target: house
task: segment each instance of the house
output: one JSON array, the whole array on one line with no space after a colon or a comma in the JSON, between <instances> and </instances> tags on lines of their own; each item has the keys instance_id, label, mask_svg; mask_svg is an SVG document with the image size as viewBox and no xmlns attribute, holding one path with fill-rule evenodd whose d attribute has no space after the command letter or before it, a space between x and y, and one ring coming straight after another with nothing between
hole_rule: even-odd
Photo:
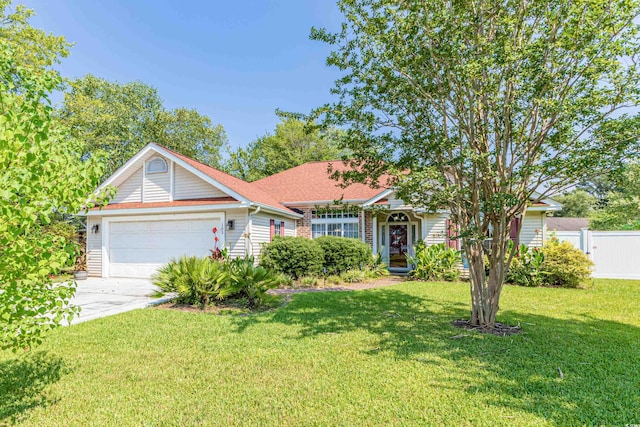
<instances>
[{"instance_id":1,"label":"house","mask_svg":"<svg viewBox=\"0 0 640 427\"><path fill-rule=\"evenodd\" d=\"M547 229L550 231L557 231L561 232L570 231L579 231L583 229L587 229L589 226L589 218L556 217L549 217L547 220Z\"/></svg>"},{"instance_id":2,"label":"house","mask_svg":"<svg viewBox=\"0 0 640 427\"><path fill-rule=\"evenodd\" d=\"M408 271L406 254L411 254L416 243L423 239L427 245L444 242L457 247L458 241L448 237L448 214L444 211L433 214L406 204L395 196L393 189L385 188L374 189L362 184L355 184L343 188L326 173L330 162L310 162L252 183L251 184L151 142L105 181L100 188L109 185L118 188L117 194L106 207L89 210L87 217L87 263L90 276L115 277L149 277L168 260L185 254L207 256L214 247L227 248L230 257L250 255L259 256L262 246L277 235L315 238L322 235L344 236L363 240L387 259L391 270ZM521 228L520 241L530 246L541 246L545 237L547 212L561 209L560 205L549 199L529 208ZM344 167L340 161L332 163L335 168Z\"/></svg>"}]
</instances>

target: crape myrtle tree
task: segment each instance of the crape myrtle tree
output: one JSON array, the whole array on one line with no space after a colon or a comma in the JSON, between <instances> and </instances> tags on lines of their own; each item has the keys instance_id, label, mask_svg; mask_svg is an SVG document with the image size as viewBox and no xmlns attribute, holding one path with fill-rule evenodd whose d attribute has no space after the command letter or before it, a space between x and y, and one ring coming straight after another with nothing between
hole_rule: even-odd
<instances>
[{"instance_id":1,"label":"crape myrtle tree","mask_svg":"<svg viewBox=\"0 0 640 427\"><path fill-rule=\"evenodd\" d=\"M342 0L337 3L345 19L338 33L313 28L311 38L331 44L334 49L326 61L344 72L332 90L338 100L314 110L313 118L320 118L325 125L345 128L344 146L354 153L350 171L339 175L346 182L360 181L374 185L383 174L390 174L401 198L434 211L447 206L454 222L458 224L462 250L469 263L472 308L470 325L494 329L505 276L516 249L510 243L510 228L516 218L524 219L529 205L590 177L619 168L625 159L637 153L638 121L627 109L639 104L637 1L623 0L532 0L460 1ZM485 274L485 258L489 264L489 274Z\"/></svg>"},{"instance_id":2,"label":"crape myrtle tree","mask_svg":"<svg viewBox=\"0 0 640 427\"><path fill-rule=\"evenodd\" d=\"M98 156L86 162L79 160L84 144L69 137L68 132L51 119L52 109L48 101L48 92L61 87L62 79L49 67L67 52L64 40L30 28L27 21L31 12L19 6L12 12L7 12L9 2L0 2L0 167L0 349L29 347L40 342L44 333L72 317L77 310L67 305L75 290L74 284L53 284L50 275L58 271L75 253L76 247L66 239L51 233L44 232L53 219L59 215L76 213L94 204L86 201L97 184L103 170ZM96 202L104 200L105 195L96 197Z\"/></svg>"}]
</instances>

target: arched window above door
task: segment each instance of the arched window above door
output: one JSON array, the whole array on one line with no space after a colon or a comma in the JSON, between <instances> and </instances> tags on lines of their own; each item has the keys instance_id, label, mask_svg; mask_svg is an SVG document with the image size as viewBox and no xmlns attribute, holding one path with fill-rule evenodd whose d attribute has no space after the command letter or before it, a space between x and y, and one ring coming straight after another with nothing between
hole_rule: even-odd
<instances>
[{"instance_id":1,"label":"arched window above door","mask_svg":"<svg viewBox=\"0 0 640 427\"><path fill-rule=\"evenodd\" d=\"M388 218L386 222L409 222L409 219L407 215L403 213L399 212L391 214Z\"/></svg>"}]
</instances>

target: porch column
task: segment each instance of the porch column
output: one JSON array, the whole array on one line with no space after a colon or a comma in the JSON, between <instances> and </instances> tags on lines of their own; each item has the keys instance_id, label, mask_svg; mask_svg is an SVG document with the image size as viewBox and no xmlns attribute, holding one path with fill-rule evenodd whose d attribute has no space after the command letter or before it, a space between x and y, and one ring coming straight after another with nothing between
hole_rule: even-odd
<instances>
[{"instance_id":1,"label":"porch column","mask_svg":"<svg viewBox=\"0 0 640 427\"><path fill-rule=\"evenodd\" d=\"M377 215L373 215L373 212L372 215L372 246L373 254L376 255L377 253L377 249L378 243L377 234L378 230L377 223Z\"/></svg>"}]
</instances>

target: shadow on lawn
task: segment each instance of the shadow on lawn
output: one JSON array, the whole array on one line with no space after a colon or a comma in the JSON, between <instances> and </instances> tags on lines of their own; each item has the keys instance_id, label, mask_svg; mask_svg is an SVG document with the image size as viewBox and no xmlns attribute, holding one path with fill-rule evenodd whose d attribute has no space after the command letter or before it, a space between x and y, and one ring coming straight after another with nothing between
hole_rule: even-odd
<instances>
[{"instance_id":1,"label":"shadow on lawn","mask_svg":"<svg viewBox=\"0 0 640 427\"><path fill-rule=\"evenodd\" d=\"M451 324L452 320L469 317L469 306L456 301L436 300L412 294L410 290L387 288L366 291L311 293L295 296L287 306L269 316L251 316L237 319L238 332L252 325L267 322L299 325L300 334L296 339L330 333L345 333L362 329L377 336L378 348L365 350L372 357L386 357L382 351L391 352L396 358L423 363L437 363L444 358L456 362L453 375L461 380L453 386L470 395L485 394L487 405L531 412L556 424L640 424L640 373L637 363L640 359L640 327L579 315L574 319L563 319L505 310L499 312L499 321L509 324L522 324L523 333L509 337L499 337L455 328Z\"/></svg>"},{"instance_id":2,"label":"shadow on lawn","mask_svg":"<svg viewBox=\"0 0 640 427\"><path fill-rule=\"evenodd\" d=\"M22 357L0 362L0 426L9 423L15 423L27 411L36 407L48 405L49 401L42 393L46 387L58 381L67 371L64 362L61 358L51 356L43 351Z\"/></svg>"}]
</instances>

